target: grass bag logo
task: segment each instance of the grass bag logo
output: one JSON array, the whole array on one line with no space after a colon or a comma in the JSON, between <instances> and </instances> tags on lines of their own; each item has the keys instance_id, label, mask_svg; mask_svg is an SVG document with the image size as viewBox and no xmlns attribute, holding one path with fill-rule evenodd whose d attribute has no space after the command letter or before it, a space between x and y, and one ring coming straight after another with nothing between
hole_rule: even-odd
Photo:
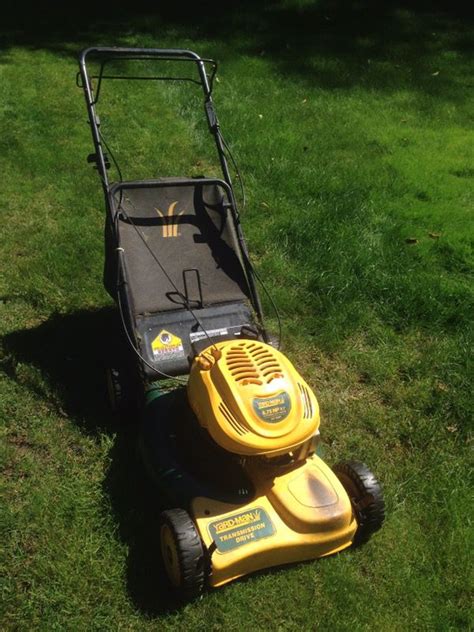
<instances>
[{"instance_id":1,"label":"grass bag logo","mask_svg":"<svg viewBox=\"0 0 474 632\"><path fill-rule=\"evenodd\" d=\"M270 537L275 533L275 529L267 513L261 508L257 508L236 514L209 524L209 532L219 552L224 553L263 538Z\"/></svg>"},{"instance_id":2,"label":"grass bag logo","mask_svg":"<svg viewBox=\"0 0 474 632\"><path fill-rule=\"evenodd\" d=\"M184 211L179 212L178 214L174 215L175 208L178 202L177 201L170 204L166 215L156 207L155 209L161 219L163 219L163 238L177 237L181 234L178 232L178 225L180 218Z\"/></svg>"}]
</instances>

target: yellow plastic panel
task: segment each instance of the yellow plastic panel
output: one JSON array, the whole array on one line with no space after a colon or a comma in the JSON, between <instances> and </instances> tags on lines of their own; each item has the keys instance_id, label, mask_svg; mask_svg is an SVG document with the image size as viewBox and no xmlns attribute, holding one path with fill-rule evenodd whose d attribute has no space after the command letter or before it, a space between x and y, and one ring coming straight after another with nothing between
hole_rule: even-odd
<instances>
[{"instance_id":1,"label":"yellow plastic panel","mask_svg":"<svg viewBox=\"0 0 474 632\"><path fill-rule=\"evenodd\" d=\"M211 554L212 572L209 585L216 587L249 573L272 566L312 559L335 553L350 545L357 527L347 495L342 488L332 489L337 501L323 507L309 507L302 502L308 499L307 483L297 482L305 472L312 478L318 472L323 484L331 487L333 482L319 466L320 459L315 459L300 468L268 482L262 474L260 485L261 492L252 502L242 505L231 505L200 497L195 499L192 505L192 511L203 541ZM298 498L287 489L292 485ZM264 492L271 488L268 496Z\"/></svg>"},{"instance_id":2,"label":"yellow plastic panel","mask_svg":"<svg viewBox=\"0 0 474 632\"><path fill-rule=\"evenodd\" d=\"M214 440L228 451L243 455L255 455L262 454L277 455L292 451L313 436L319 427L319 409L317 400L311 389L284 355L269 345L253 340L223 341L207 348L193 362L188 383L188 399L201 425L206 428Z\"/></svg>"}]
</instances>

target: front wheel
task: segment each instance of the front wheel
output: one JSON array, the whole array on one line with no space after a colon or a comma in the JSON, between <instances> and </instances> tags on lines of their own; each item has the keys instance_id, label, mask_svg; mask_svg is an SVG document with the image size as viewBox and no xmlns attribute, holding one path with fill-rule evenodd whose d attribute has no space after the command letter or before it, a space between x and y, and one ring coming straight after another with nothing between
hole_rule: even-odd
<instances>
[{"instance_id":1,"label":"front wheel","mask_svg":"<svg viewBox=\"0 0 474 632\"><path fill-rule=\"evenodd\" d=\"M369 468L363 463L355 461L339 462L334 466L333 470L349 496L359 526L354 537L353 545L358 546L368 541L373 534L381 528L385 517L385 504L381 485Z\"/></svg>"},{"instance_id":2,"label":"front wheel","mask_svg":"<svg viewBox=\"0 0 474 632\"><path fill-rule=\"evenodd\" d=\"M180 597L187 600L191 600L202 594L206 583L207 569L203 544L193 520L185 510L177 508L162 512L160 519L160 545L164 565L169 581Z\"/></svg>"}]
</instances>

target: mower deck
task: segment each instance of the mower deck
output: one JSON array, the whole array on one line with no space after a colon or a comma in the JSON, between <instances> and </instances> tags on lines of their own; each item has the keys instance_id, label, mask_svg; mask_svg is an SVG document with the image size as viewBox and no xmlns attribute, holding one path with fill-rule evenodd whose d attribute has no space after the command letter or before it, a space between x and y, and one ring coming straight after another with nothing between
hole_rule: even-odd
<instances>
[{"instance_id":1,"label":"mower deck","mask_svg":"<svg viewBox=\"0 0 474 632\"><path fill-rule=\"evenodd\" d=\"M283 474L275 475L264 466L257 466L250 474L256 488L255 498L249 503L231 505L208 498L198 497L192 502L191 511L202 539L210 554L211 571L208 584L216 588L243 575L268 567L317 558L335 553L351 545L357 526L349 498L341 483L328 466L318 456L313 456L304 463Z\"/></svg>"}]
</instances>

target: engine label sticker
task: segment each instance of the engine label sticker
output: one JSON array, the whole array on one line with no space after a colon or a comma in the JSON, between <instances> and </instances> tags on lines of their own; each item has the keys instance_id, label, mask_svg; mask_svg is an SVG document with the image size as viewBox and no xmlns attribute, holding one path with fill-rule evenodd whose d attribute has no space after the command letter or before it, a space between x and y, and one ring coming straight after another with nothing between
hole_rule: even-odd
<instances>
[{"instance_id":1,"label":"engine label sticker","mask_svg":"<svg viewBox=\"0 0 474 632\"><path fill-rule=\"evenodd\" d=\"M275 535L275 528L268 515L263 508L256 507L240 513L235 514L213 522L208 525L209 532L216 546L218 552L225 553L252 542Z\"/></svg>"},{"instance_id":2,"label":"engine label sticker","mask_svg":"<svg viewBox=\"0 0 474 632\"><path fill-rule=\"evenodd\" d=\"M218 329L212 329L204 331L202 330L190 333L190 339L192 343L207 337L223 336L228 334L228 328L220 328Z\"/></svg>"},{"instance_id":3,"label":"engine label sticker","mask_svg":"<svg viewBox=\"0 0 474 632\"><path fill-rule=\"evenodd\" d=\"M268 397L257 397L253 399L253 407L257 415L264 421L268 423L277 423L285 419L289 414L291 410L291 402L288 392L282 391L276 395Z\"/></svg>"},{"instance_id":4,"label":"engine label sticker","mask_svg":"<svg viewBox=\"0 0 474 632\"><path fill-rule=\"evenodd\" d=\"M208 337L231 336L238 337L242 329L249 326L247 323L242 325L232 325L227 327L214 329L205 329L207 330L200 329L197 331L190 333L190 339L191 343L193 343Z\"/></svg>"},{"instance_id":5,"label":"engine label sticker","mask_svg":"<svg viewBox=\"0 0 474 632\"><path fill-rule=\"evenodd\" d=\"M177 336L163 329L153 340L151 344L154 360L163 360L171 358L177 354L181 355L184 353L183 349L182 340Z\"/></svg>"}]
</instances>

